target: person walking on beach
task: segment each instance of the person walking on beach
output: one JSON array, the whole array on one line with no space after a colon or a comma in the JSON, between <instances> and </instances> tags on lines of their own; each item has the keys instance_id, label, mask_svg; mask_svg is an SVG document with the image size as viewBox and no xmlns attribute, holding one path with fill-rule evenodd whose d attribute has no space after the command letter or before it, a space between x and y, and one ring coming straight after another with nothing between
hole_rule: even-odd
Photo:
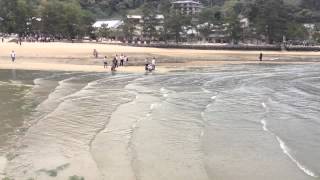
<instances>
[{"instance_id":1,"label":"person walking on beach","mask_svg":"<svg viewBox=\"0 0 320 180\"><path fill-rule=\"evenodd\" d=\"M121 54L120 59L120 66L124 66L124 58L123 54Z\"/></svg>"},{"instance_id":2,"label":"person walking on beach","mask_svg":"<svg viewBox=\"0 0 320 180\"><path fill-rule=\"evenodd\" d=\"M147 57L145 60L145 69L147 72L148 69L149 61Z\"/></svg>"},{"instance_id":3,"label":"person walking on beach","mask_svg":"<svg viewBox=\"0 0 320 180\"><path fill-rule=\"evenodd\" d=\"M115 56L112 61L111 71L116 71L116 68L117 60Z\"/></svg>"},{"instance_id":4,"label":"person walking on beach","mask_svg":"<svg viewBox=\"0 0 320 180\"><path fill-rule=\"evenodd\" d=\"M124 56L126 66L127 64L128 66L128 62L129 60L127 56Z\"/></svg>"},{"instance_id":5,"label":"person walking on beach","mask_svg":"<svg viewBox=\"0 0 320 180\"><path fill-rule=\"evenodd\" d=\"M98 58L98 52L95 48L93 51L93 56L96 58Z\"/></svg>"},{"instance_id":6,"label":"person walking on beach","mask_svg":"<svg viewBox=\"0 0 320 180\"><path fill-rule=\"evenodd\" d=\"M116 53L115 60L115 66L116 68L119 67L119 63L120 59L118 55Z\"/></svg>"},{"instance_id":7,"label":"person walking on beach","mask_svg":"<svg viewBox=\"0 0 320 180\"><path fill-rule=\"evenodd\" d=\"M262 51L259 56L259 60L262 61L263 57Z\"/></svg>"},{"instance_id":8,"label":"person walking on beach","mask_svg":"<svg viewBox=\"0 0 320 180\"><path fill-rule=\"evenodd\" d=\"M11 54L11 58L12 62L14 62L16 57L16 55L14 51L12 50Z\"/></svg>"},{"instance_id":9,"label":"person walking on beach","mask_svg":"<svg viewBox=\"0 0 320 180\"><path fill-rule=\"evenodd\" d=\"M2 43L4 43L4 38L2 36Z\"/></svg>"},{"instance_id":10,"label":"person walking on beach","mask_svg":"<svg viewBox=\"0 0 320 180\"><path fill-rule=\"evenodd\" d=\"M155 70L156 64L156 60L154 56L151 63L152 65L152 70Z\"/></svg>"},{"instance_id":11,"label":"person walking on beach","mask_svg":"<svg viewBox=\"0 0 320 180\"><path fill-rule=\"evenodd\" d=\"M103 61L104 67L105 68L107 68L108 63L107 62L107 56L105 56Z\"/></svg>"}]
</instances>

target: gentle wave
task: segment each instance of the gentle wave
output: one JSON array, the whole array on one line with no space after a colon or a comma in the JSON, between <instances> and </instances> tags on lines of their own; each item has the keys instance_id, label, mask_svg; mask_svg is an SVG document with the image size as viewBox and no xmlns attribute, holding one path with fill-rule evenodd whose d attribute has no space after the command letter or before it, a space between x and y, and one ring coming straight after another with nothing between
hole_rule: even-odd
<instances>
[{"instance_id":1,"label":"gentle wave","mask_svg":"<svg viewBox=\"0 0 320 180\"><path fill-rule=\"evenodd\" d=\"M160 89L160 91L161 93L164 98L167 98L169 95L170 90L168 90L163 87Z\"/></svg>"},{"instance_id":2,"label":"gentle wave","mask_svg":"<svg viewBox=\"0 0 320 180\"><path fill-rule=\"evenodd\" d=\"M267 124L265 120L263 120L265 119L261 120L261 124L263 125L263 130L267 132L269 132L269 130L267 128Z\"/></svg>"},{"instance_id":3,"label":"gentle wave","mask_svg":"<svg viewBox=\"0 0 320 180\"><path fill-rule=\"evenodd\" d=\"M0 81L0 85L15 86L21 87L22 86L29 87L33 87L33 85L27 84L22 83L24 82L18 81L14 81L12 80L9 82Z\"/></svg>"},{"instance_id":4,"label":"gentle wave","mask_svg":"<svg viewBox=\"0 0 320 180\"><path fill-rule=\"evenodd\" d=\"M0 178L2 174L3 176L5 173L5 169L7 162L7 161L6 157L0 156Z\"/></svg>"},{"instance_id":5,"label":"gentle wave","mask_svg":"<svg viewBox=\"0 0 320 180\"><path fill-rule=\"evenodd\" d=\"M205 117L205 113L203 112L201 112L201 117L204 118Z\"/></svg>"},{"instance_id":6,"label":"gentle wave","mask_svg":"<svg viewBox=\"0 0 320 180\"><path fill-rule=\"evenodd\" d=\"M260 121L262 125L262 129L267 132L269 132L276 137L276 138L280 145L281 150L282 148L283 153L287 155L290 159L292 161L296 164L298 168L304 172L306 174L312 177L316 177L314 178L320 177L306 167L304 166L290 154L290 150L289 147L287 147L284 141L279 137L273 133L268 130L267 126L267 122L263 119Z\"/></svg>"},{"instance_id":7,"label":"gentle wave","mask_svg":"<svg viewBox=\"0 0 320 180\"><path fill-rule=\"evenodd\" d=\"M157 103L154 103L150 105L150 110L154 110L158 105Z\"/></svg>"},{"instance_id":8,"label":"gentle wave","mask_svg":"<svg viewBox=\"0 0 320 180\"><path fill-rule=\"evenodd\" d=\"M204 93L211 93L211 91L204 88L201 88Z\"/></svg>"},{"instance_id":9,"label":"gentle wave","mask_svg":"<svg viewBox=\"0 0 320 180\"><path fill-rule=\"evenodd\" d=\"M306 174L312 177L316 178L320 177L317 175L306 167L304 166L290 154L290 150L286 145L282 139L277 136L276 137L276 138L279 143L281 148L286 155L296 164L299 169L300 169Z\"/></svg>"}]
</instances>

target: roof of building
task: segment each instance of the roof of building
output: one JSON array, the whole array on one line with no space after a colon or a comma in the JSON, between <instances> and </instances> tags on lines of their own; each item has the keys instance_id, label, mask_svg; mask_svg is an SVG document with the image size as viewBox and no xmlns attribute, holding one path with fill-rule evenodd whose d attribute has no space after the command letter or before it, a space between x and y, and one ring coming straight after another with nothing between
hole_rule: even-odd
<instances>
[{"instance_id":1,"label":"roof of building","mask_svg":"<svg viewBox=\"0 0 320 180\"><path fill-rule=\"evenodd\" d=\"M107 25L107 27L112 28L117 28L123 24L123 21L121 20L100 20L96 21L93 25L93 27L98 28L99 28L103 25Z\"/></svg>"},{"instance_id":2,"label":"roof of building","mask_svg":"<svg viewBox=\"0 0 320 180\"><path fill-rule=\"evenodd\" d=\"M141 15L127 15L127 18L134 19L142 19L143 16ZM158 14L157 16L156 14L156 19L164 19L164 16L160 14Z\"/></svg>"},{"instance_id":3,"label":"roof of building","mask_svg":"<svg viewBox=\"0 0 320 180\"><path fill-rule=\"evenodd\" d=\"M127 18L134 19L141 19L143 17L140 15L127 15Z\"/></svg>"},{"instance_id":4,"label":"roof of building","mask_svg":"<svg viewBox=\"0 0 320 180\"><path fill-rule=\"evenodd\" d=\"M175 1L171 3L176 4L187 4L188 3L201 5L201 3L196 1L190 0L183 0L179 1Z\"/></svg>"}]
</instances>

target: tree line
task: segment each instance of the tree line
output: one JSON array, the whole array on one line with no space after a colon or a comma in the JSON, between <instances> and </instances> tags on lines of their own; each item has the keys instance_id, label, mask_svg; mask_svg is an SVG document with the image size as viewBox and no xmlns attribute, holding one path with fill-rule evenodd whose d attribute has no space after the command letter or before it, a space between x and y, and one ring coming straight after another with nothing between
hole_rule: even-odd
<instances>
[{"instance_id":1,"label":"tree line","mask_svg":"<svg viewBox=\"0 0 320 180\"><path fill-rule=\"evenodd\" d=\"M51 36L65 38L72 38L81 37L93 30L91 26L94 21L92 13L84 9L77 0L43 0L39 1L35 0L0 0L0 31L6 33L16 33L22 36L36 34L42 34L47 36Z\"/></svg>"},{"instance_id":2,"label":"tree line","mask_svg":"<svg viewBox=\"0 0 320 180\"><path fill-rule=\"evenodd\" d=\"M187 32L196 32L188 38L197 40L197 31L203 37L208 40L210 36L216 32L222 32L226 41L233 43L244 42L249 39L260 40L271 44L278 43L289 40L294 41L312 40L320 42L319 35L320 23L320 8L318 0L305 0L299 4L288 3L288 1L280 0L239 0L217 1L207 2L208 5L196 16L188 16L176 13L171 7L169 0L162 0L160 3L155 0L150 0L145 2L142 7L143 21L143 37L147 39L159 39L166 42L169 39L173 39L177 42L181 41L183 37L188 36ZM135 25L128 19L125 18L124 32L127 39L132 39ZM161 23L162 29L156 29L159 22L156 18L157 14L163 14L165 19ZM310 28L305 27L305 23L311 23L314 32L309 32ZM249 21L249 24L243 21Z\"/></svg>"},{"instance_id":3,"label":"tree line","mask_svg":"<svg viewBox=\"0 0 320 180\"><path fill-rule=\"evenodd\" d=\"M228 42L236 43L250 39L257 39L262 40L268 43L278 43L284 40L301 40L312 39L320 41L319 29L320 29L320 0L267 0L200 0L205 5L200 14L193 16L178 14L171 7L171 0L0 0L0 31L7 33L16 33L21 36L33 34L42 34L50 36L72 39L85 36L98 37L107 37L121 35L128 40L132 40L135 34L136 26L126 15L132 13L139 13L143 16L142 33L142 38L149 40L157 40L164 41L173 40L177 42L185 40L188 32L195 31L195 34L200 33L204 39L208 39L213 31L223 31L226 35ZM113 17L123 18L124 24L120 30L115 31L105 26L98 31L96 31L91 27L95 20L100 17L108 18ZM304 25L305 23L314 24L315 33L310 33ZM250 21L249 26L244 26L240 21L246 18ZM156 18L158 14L162 14L165 18L160 21ZM198 35L187 37L192 40L197 40Z\"/></svg>"}]
</instances>

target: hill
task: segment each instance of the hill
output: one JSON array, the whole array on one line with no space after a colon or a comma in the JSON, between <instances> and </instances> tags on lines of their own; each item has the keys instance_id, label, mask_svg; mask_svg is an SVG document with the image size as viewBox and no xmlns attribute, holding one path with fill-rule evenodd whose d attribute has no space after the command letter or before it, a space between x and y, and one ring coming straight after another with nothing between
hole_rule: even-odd
<instances>
[{"instance_id":1,"label":"hill","mask_svg":"<svg viewBox=\"0 0 320 180\"><path fill-rule=\"evenodd\" d=\"M152 1L157 2L158 6L162 2L168 0L78 0L82 7L87 10L91 12L94 16L94 17L98 19L105 18L120 17L120 16L129 12L135 13L136 12L140 12L141 6L148 2ZM320 0L284 0L285 3L298 8L311 10L312 12L316 11L320 11ZM226 3L233 1L241 1L246 4L252 2L252 0L200 0L201 3L203 3L204 7L209 8L215 6L222 6Z\"/></svg>"}]
</instances>

